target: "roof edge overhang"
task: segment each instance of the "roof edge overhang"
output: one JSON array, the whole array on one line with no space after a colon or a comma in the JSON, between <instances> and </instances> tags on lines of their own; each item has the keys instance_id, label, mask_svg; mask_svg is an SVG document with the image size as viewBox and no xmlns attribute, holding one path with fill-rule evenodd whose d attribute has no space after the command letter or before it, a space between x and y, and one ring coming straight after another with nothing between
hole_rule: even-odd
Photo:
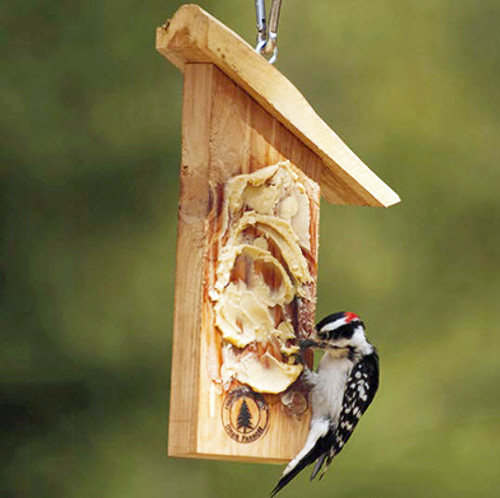
<instances>
[{"instance_id":1,"label":"roof edge overhang","mask_svg":"<svg viewBox=\"0 0 500 498\"><path fill-rule=\"evenodd\" d=\"M328 125L322 120L295 86L280 72L238 35L194 3L180 6L173 18L157 29L156 49L182 71L187 63L211 63L215 65L307 146L312 151L321 158L323 165L320 182L323 197L332 204L388 207L401 201L399 196L359 159Z\"/></svg>"}]
</instances>

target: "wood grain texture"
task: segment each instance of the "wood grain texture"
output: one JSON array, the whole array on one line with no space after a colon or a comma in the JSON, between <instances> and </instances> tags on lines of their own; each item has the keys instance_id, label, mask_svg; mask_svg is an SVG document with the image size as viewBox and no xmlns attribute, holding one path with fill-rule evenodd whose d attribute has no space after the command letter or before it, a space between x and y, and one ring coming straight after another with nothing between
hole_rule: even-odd
<instances>
[{"instance_id":1,"label":"wood grain texture","mask_svg":"<svg viewBox=\"0 0 500 498\"><path fill-rule=\"evenodd\" d=\"M156 47L160 53L183 71L191 63L213 63L321 159L320 181L323 195L327 201L336 204L379 206L387 207L400 201L399 196L359 159L316 113L301 94L286 77L270 64L239 36L196 5L184 5L176 13L171 20L157 30Z\"/></svg>"},{"instance_id":2,"label":"wood grain texture","mask_svg":"<svg viewBox=\"0 0 500 498\"><path fill-rule=\"evenodd\" d=\"M182 160L180 176L180 193L178 223L176 269L175 299L170 411L169 424L168 451L170 455L187 455L196 449L199 388L199 383L192 380L199 378L200 335L202 319L201 311L203 303L203 279L206 247L206 221L209 209L208 172L209 153L208 144L210 133L210 114L199 110L205 108L210 109L212 73L209 67L201 65L194 78L186 75L184 84L182 139Z\"/></svg>"},{"instance_id":3,"label":"wood grain texture","mask_svg":"<svg viewBox=\"0 0 500 498\"><path fill-rule=\"evenodd\" d=\"M293 457L301 448L307 435L310 415L308 411L299 418L290 414L275 395L265 395L269 408L269 425L266 433L252 443L239 443L230 438L225 431L221 419L223 396L214 392L210 376L218 351L220 335L214 326L213 306L206 292L214 284L217 259L211 226L216 216L220 187L234 175L251 172L257 169L286 159L306 173L310 179L320 184L322 160L212 64L190 64L185 67L184 84L183 148L178 240L174 343L172 367L172 390L169 433L169 455L266 462L284 462ZM312 212L314 230L312 234L313 257L318 260L319 184L311 195L315 199Z\"/></svg>"}]
</instances>

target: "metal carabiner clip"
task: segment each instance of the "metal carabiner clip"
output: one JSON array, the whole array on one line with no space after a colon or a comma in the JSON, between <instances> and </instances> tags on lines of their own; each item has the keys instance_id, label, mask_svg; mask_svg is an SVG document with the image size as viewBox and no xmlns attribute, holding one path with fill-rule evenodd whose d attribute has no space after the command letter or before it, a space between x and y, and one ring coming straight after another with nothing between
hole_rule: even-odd
<instances>
[{"instance_id":1,"label":"metal carabiner clip","mask_svg":"<svg viewBox=\"0 0 500 498\"><path fill-rule=\"evenodd\" d=\"M265 0L255 0L256 17L257 25L257 44L255 49L258 53L268 57L268 61L272 64L276 61L278 53L277 40L277 33L282 0L272 0L269 17L269 28L267 25Z\"/></svg>"}]
</instances>

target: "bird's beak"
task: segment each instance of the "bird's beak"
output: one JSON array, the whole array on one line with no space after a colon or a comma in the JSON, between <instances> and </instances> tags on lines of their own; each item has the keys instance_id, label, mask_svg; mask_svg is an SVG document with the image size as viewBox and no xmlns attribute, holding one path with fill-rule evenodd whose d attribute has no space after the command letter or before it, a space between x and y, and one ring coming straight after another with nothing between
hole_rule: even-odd
<instances>
[{"instance_id":1,"label":"bird's beak","mask_svg":"<svg viewBox=\"0 0 500 498\"><path fill-rule=\"evenodd\" d=\"M344 349L339 346L333 345L327 341L318 341L311 339L307 339L299 341L299 346L302 351L309 348L313 348L327 350Z\"/></svg>"},{"instance_id":2,"label":"bird's beak","mask_svg":"<svg viewBox=\"0 0 500 498\"><path fill-rule=\"evenodd\" d=\"M310 339L307 339L299 341L299 346L301 350L304 350L312 347L313 348L324 348L324 345L320 342Z\"/></svg>"}]
</instances>

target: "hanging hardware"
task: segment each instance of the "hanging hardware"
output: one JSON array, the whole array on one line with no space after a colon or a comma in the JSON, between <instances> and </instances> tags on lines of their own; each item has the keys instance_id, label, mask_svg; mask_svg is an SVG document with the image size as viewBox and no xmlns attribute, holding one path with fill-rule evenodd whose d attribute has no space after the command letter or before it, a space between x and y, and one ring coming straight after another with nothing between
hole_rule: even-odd
<instances>
[{"instance_id":1,"label":"hanging hardware","mask_svg":"<svg viewBox=\"0 0 500 498\"><path fill-rule=\"evenodd\" d=\"M257 28L257 41L256 50L259 54L262 51L267 41L267 28L266 19L265 0L255 0L255 8Z\"/></svg>"},{"instance_id":2,"label":"hanging hardware","mask_svg":"<svg viewBox=\"0 0 500 498\"><path fill-rule=\"evenodd\" d=\"M276 61L278 52L277 41L277 33L282 0L272 0L269 16L269 26L267 26L265 0L255 0L256 17L257 25L257 40L256 51L268 58L268 60L272 65Z\"/></svg>"}]
</instances>

